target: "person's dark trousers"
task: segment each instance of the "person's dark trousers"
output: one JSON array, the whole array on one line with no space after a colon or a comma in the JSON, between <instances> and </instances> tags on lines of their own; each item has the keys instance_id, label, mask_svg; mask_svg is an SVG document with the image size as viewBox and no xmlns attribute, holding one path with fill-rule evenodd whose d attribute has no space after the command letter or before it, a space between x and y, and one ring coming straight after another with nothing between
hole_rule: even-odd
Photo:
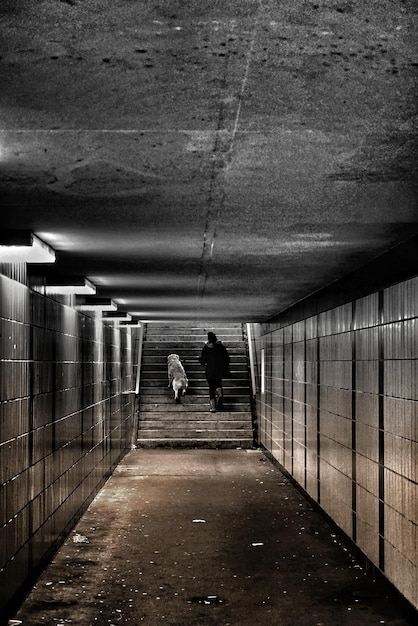
<instances>
[{"instance_id":1,"label":"person's dark trousers","mask_svg":"<svg viewBox=\"0 0 418 626\"><path fill-rule=\"evenodd\" d=\"M209 388L209 397L212 401L212 399L216 399L216 389L222 387L222 380L220 379L210 379L212 380L208 380Z\"/></svg>"},{"instance_id":2,"label":"person's dark trousers","mask_svg":"<svg viewBox=\"0 0 418 626\"><path fill-rule=\"evenodd\" d=\"M212 379L208 380L209 386L209 393L211 408L212 411L216 409L222 409L223 397L222 379Z\"/></svg>"}]
</instances>

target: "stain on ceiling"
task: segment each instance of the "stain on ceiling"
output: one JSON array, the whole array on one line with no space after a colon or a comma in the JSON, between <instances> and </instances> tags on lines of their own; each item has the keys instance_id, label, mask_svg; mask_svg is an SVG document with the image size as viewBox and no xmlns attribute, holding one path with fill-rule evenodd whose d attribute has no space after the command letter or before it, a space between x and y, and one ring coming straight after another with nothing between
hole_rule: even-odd
<instances>
[{"instance_id":1,"label":"stain on ceiling","mask_svg":"<svg viewBox=\"0 0 418 626\"><path fill-rule=\"evenodd\" d=\"M264 321L346 275L418 232L417 191L417 142L418 10L414 0L2 0L0 7L1 35L0 68L0 183L3 232L31 230L57 251L56 276L85 276L97 286L97 296L114 298L120 309L141 320Z\"/></svg>"}]
</instances>

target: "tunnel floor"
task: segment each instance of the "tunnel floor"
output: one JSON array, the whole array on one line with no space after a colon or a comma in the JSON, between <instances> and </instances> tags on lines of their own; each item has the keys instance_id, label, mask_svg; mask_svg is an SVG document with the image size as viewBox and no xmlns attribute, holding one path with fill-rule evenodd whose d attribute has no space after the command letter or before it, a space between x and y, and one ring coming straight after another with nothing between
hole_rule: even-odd
<instances>
[{"instance_id":1,"label":"tunnel floor","mask_svg":"<svg viewBox=\"0 0 418 626\"><path fill-rule=\"evenodd\" d=\"M364 570L334 530L261 450L198 450L138 449L128 453L88 509L35 586L15 617L16 622L25 625L99 625L138 624L182 626L274 625L279 626L353 626L375 624L402 626L412 622L397 594L382 581L375 581L371 570Z\"/></svg>"}]
</instances>

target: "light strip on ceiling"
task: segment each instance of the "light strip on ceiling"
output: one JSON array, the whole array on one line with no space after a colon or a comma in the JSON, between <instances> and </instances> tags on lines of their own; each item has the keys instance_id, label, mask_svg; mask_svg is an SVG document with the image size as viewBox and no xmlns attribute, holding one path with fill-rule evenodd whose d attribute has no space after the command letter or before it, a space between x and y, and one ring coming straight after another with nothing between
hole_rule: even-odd
<instances>
[{"instance_id":1,"label":"light strip on ceiling","mask_svg":"<svg viewBox=\"0 0 418 626\"><path fill-rule=\"evenodd\" d=\"M128 314L121 316L105 315L103 318L104 321L108 321L115 322L113 321L119 322L123 321L125 322L132 321L132 315Z\"/></svg>"},{"instance_id":2,"label":"light strip on ceiling","mask_svg":"<svg viewBox=\"0 0 418 626\"><path fill-rule=\"evenodd\" d=\"M56 259L55 252L52 248L33 234L31 234L27 245L15 244L0 244L0 262L5 263L54 263Z\"/></svg>"},{"instance_id":3,"label":"light strip on ceiling","mask_svg":"<svg viewBox=\"0 0 418 626\"><path fill-rule=\"evenodd\" d=\"M79 285L49 285L45 287L45 295L67 295L71 294L88 295L92 295L96 294L96 286L88 280L86 278L83 283Z\"/></svg>"},{"instance_id":4,"label":"light strip on ceiling","mask_svg":"<svg viewBox=\"0 0 418 626\"><path fill-rule=\"evenodd\" d=\"M76 309L82 311L108 312L109 311L117 311L117 306L112 300L108 303L99 303L101 302L95 303L83 304L76 306Z\"/></svg>"}]
</instances>

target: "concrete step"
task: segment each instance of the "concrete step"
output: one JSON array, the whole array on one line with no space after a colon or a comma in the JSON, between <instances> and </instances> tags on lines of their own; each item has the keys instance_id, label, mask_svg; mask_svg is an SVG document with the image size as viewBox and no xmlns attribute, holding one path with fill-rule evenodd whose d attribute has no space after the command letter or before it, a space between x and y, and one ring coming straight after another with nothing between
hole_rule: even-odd
<instances>
[{"instance_id":1,"label":"concrete step","mask_svg":"<svg viewBox=\"0 0 418 626\"><path fill-rule=\"evenodd\" d=\"M171 342L182 341L195 343L197 345L203 345L208 339L206 333L199 333L195 332L191 333L187 332L181 333L160 333L146 334L146 341ZM243 337L240 331L234 332L223 333L217 336L224 344L230 343L228 342L234 343L238 341L243 341Z\"/></svg>"},{"instance_id":2,"label":"concrete step","mask_svg":"<svg viewBox=\"0 0 418 626\"><path fill-rule=\"evenodd\" d=\"M141 376L151 372L159 373L166 376L168 375L167 358L160 359L151 357L143 357L141 369ZM187 374L188 373L192 373L199 374L203 377L205 377L205 368L200 363L187 361L181 358L181 362ZM230 362L230 372L235 374L240 373L246 377L248 374L248 366L246 369L244 360Z\"/></svg>"},{"instance_id":3,"label":"concrete step","mask_svg":"<svg viewBox=\"0 0 418 626\"><path fill-rule=\"evenodd\" d=\"M162 389L171 389L167 373L161 372L154 375L148 373L142 377L140 383L142 388L158 387ZM227 377L222 379L222 386L226 389L232 389L235 387L249 387L250 381L245 372L236 372ZM204 375L185 370L189 384L189 388L199 388L208 390L208 383Z\"/></svg>"},{"instance_id":4,"label":"concrete step","mask_svg":"<svg viewBox=\"0 0 418 626\"><path fill-rule=\"evenodd\" d=\"M162 411L170 411L172 409L177 411L184 410L190 410L186 407L196 408L197 412L201 410L202 405L209 406L209 392L195 393L191 391L180 397L180 402L176 403L174 397L174 392L169 392L166 394L142 394L140 400L139 405L140 411L145 410L144 407L148 405L152 407L158 405L162 406ZM223 403L226 410L232 411L237 410L242 410L241 407L250 406L250 401L249 394L244 391L240 394L232 394L224 395Z\"/></svg>"},{"instance_id":5,"label":"concrete step","mask_svg":"<svg viewBox=\"0 0 418 626\"><path fill-rule=\"evenodd\" d=\"M198 358L200 357L203 345L188 344L183 341L166 343L160 342L155 343L151 342L145 342L143 350L143 354L147 356L160 355L163 357L173 353L178 354L183 359L193 359L198 362ZM231 358L238 355L245 353L246 347L242 341L242 345L237 343L225 345Z\"/></svg>"},{"instance_id":6,"label":"concrete step","mask_svg":"<svg viewBox=\"0 0 418 626\"><path fill-rule=\"evenodd\" d=\"M151 387L168 388L168 376L157 378L142 378L142 389ZM247 378L229 377L222 382L224 389L232 389L236 387L249 387L249 379ZM192 375L188 377L189 385L188 390L192 388L197 389L208 389L208 384L205 378L201 376L199 378Z\"/></svg>"},{"instance_id":7,"label":"concrete step","mask_svg":"<svg viewBox=\"0 0 418 626\"><path fill-rule=\"evenodd\" d=\"M165 420L157 422L153 420L145 419L147 420L141 420L139 426L139 434L153 430L154 431L160 430L165 432L170 431L182 432L195 431L195 430L201 432L220 431L225 432L231 430L241 430L245 429L252 430L252 425L248 423L248 420L241 421L231 420L226 420L218 421L214 419L210 420L197 420L193 419L188 422L182 420L178 422L174 420ZM217 415L213 413L212 416Z\"/></svg>"},{"instance_id":8,"label":"concrete step","mask_svg":"<svg viewBox=\"0 0 418 626\"><path fill-rule=\"evenodd\" d=\"M175 332L183 330L190 332L194 331L207 333L209 331L220 333L223 332L236 330L240 332L242 331L242 324L237 322L233 323L226 322L215 326L210 320L205 322L200 322L196 324L192 322L183 322L185 323L177 322L153 323L147 325L147 332Z\"/></svg>"},{"instance_id":9,"label":"concrete step","mask_svg":"<svg viewBox=\"0 0 418 626\"><path fill-rule=\"evenodd\" d=\"M154 368L157 370L163 370L167 371L167 354L159 355L154 352L150 354L143 353L142 358L142 367L146 369ZM246 354L242 352L236 355L232 355L230 361L230 369L244 369L248 368L248 362ZM185 368L190 368L194 370L204 372L204 367L200 362L198 357L192 359L189 355L185 357L180 357L181 361Z\"/></svg>"},{"instance_id":10,"label":"concrete step","mask_svg":"<svg viewBox=\"0 0 418 626\"><path fill-rule=\"evenodd\" d=\"M191 362L199 363L199 359L202 351L202 345L193 345L195 344L186 345L182 342L180 345L179 341L176 345L158 342L158 345L153 345L153 346L144 344L143 349L143 353L147 356L160 356L160 358L167 356L173 352L180 355L182 359L186 359ZM246 346L241 347L230 344L225 346L229 353L232 360L238 357L246 356Z\"/></svg>"},{"instance_id":11,"label":"concrete step","mask_svg":"<svg viewBox=\"0 0 418 626\"><path fill-rule=\"evenodd\" d=\"M248 379L240 378L229 378L227 379L223 379L222 384L225 393L231 391L241 392L244 390L249 393L250 382ZM167 390L170 394L172 391L172 386L168 384L168 377L162 378L145 378L141 380L141 389L156 389ZM188 388L186 394L193 390L196 392L204 392L208 393L208 382L203 378L196 378L190 375L186 372L188 379Z\"/></svg>"},{"instance_id":12,"label":"concrete step","mask_svg":"<svg viewBox=\"0 0 418 626\"><path fill-rule=\"evenodd\" d=\"M174 393L170 393L169 390L160 390L157 388L152 388L148 389L142 389L141 393L140 408L144 403L159 403L174 404ZM188 389L187 394L181 397L181 404L208 402L209 396L207 391ZM245 389L244 387L241 393L229 393L224 396L224 403L228 405L236 403L249 403L249 394L245 393Z\"/></svg>"},{"instance_id":13,"label":"concrete step","mask_svg":"<svg viewBox=\"0 0 418 626\"><path fill-rule=\"evenodd\" d=\"M143 386L153 382L161 386L168 386L168 375L166 371L145 370L147 371L142 372L141 379ZM223 378L223 383L242 386L244 380L249 383L248 373L244 371L233 371L228 376L228 378ZM203 372L191 371L187 368L186 373L190 385L190 380L195 385L197 384L201 386L206 385L207 387L207 381Z\"/></svg>"},{"instance_id":14,"label":"concrete step","mask_svg":"<svg viewBox=\"0 0 418 626\"><path fill-rule=\"evenodd\" d=\"M159 361L146 362L143 359L141 374L141 378L146 375L148 376L154 374L161 373L167 376L167 363ZM204 368L201 364L197 362L183 361L183 365L187 371L187 373L199 373L204 376ZM230 368L231 374L243 373L248 374L248 367L246 362L243 360L240 362L234 362L230 363Z\"/></svg>"},{"instance_id":15,"label":"concrete step","mask_svg":"<svg viewBox=\"0 0 418 626\"><path fill-rule=\"evenodd\" d=\"M244 379L223 379L222 384L224 390L224 394L229 393L243 393L245 389L248 393L249 381ZM143 380L141 383L141 390L144 391L148 390L148 392L153 389L158 390L158 394L164 392L171 393L171 387L168 386L168 377L160 380ZM199 380L191 380L186 393L189 394L193 391L195 393L204 392L208 393L208 383L204 378Z\"/></svg>"},{"instance_id":16,"label":"concrete step","mask_svg":"<svg viewBox=\"0 0 418 626\"><path fill-rule=\"evenodd\" d=\"M153 381L145 381L145 384L141 384L141 395L166 395L170 398L173 393L172 388L167 386L167 384L157 385L149 384ZM228 384L229 381L223 380L223 387L225 398L240 395L240 396L245 395L248 397L249 391L249 385L242 385ZM187 389L185 396L208 395L209 392L207 383L203 382L200 384L190 384Z\"/></svg>"},{"instance_id":17,"label":"concrete step","mask_svg":"<svg viewBox=\"0 0 418 626\"><path fill-rule=\"evenodd\" d=\"M141 374L149 374L150 372L164 376L167 376L167 361L157 361L153 359L148 360L145 358L142 363L142 367ZM183 367L187 372L191 372L205 376L205 367L199 363L189 363L191 362L182 360ZM230 363L230 372L234 374L240 373L246 375L248 374L248 368L245 362L234 362Z\"/></svg>"},{"instance_id":18,"label":"concrete step","mask_svg":"<svg viewBox=\"0 0 418 626\"><path fill-rule=\"evenodd\" d=\"M182 400L180 404L175 404L173 398L166 398L168 399L154 397L152 402L141 402L139 407L140 413L140 417L151 412L173 412L178 413L191 412L200 413L209 411L209 401L208 396L200 398L193 398L193 403L187 404L187 398ZM240 402L224 401L224 408L223 412L239 413L244 412L250 412L250 403L247 397L246 401Z\"/></svg>"},{"instance_id":19,"label":"concrete step","mask_svg":"<svg viewBox=\"0 0 418 626\"><path fill-rule=\"evenodd\" d=\"M227 336L242 337L242 328L240 324L232 325L224 325L217 327L210 325L195 326L179 325L154 325L148 324L146 331L146 337L157 336L180 336L193 336L207 340L207 332L213 332L222 340Z\"/></svg>"},{"instance_id":20,"label":"concrete step","mask_svg":"<svg viewBox=\"0 0 418 626\"><path fill-rule=\"evenodd\" d=\"M207 340L206 336L203 340L194 338L178 336L165 337L161 338L157 336L151 336L146 339L145 343L150 346L160 346L164 349L166 346L175 345L191 347L197 350L202 349ZM231 337L229 341L221 341L227 347L245 347L246 343L242 337Z\"/></svg>"},{"instance_id":21,"label":"concrete step","mask_svg":"<svg viewBox=\"0 0 418 626\"><path fill-rule=\"evenodd\" d=\"M152 366L167 369L167 357L169 353L158 354L154 351L152 354L148 354L144 350L142 357L142 369ZM192 358L188 355L185 357L179 354L179 356L186 370L189 366L193 366L199 368L203 371L204 367L199 362L198 357ZM248 363L246 355L243 353L231 356L230 367L233 369L238 366L247 365Z\"/></svg>"},{"instance_id":22,"label":"concrete step","mask_svg":"<svg viewBox=\"0 0 418 626\"><path fill-rule=\"evenodd\" d=\"M220 338L229 333L246 334L241 324L223 324L219 326L213 326L213 324L192 325L184 324L165 325L149 324L146 327L146 337L150 334L172 334L181 333L179 334L187 333L206 336L209 331L213 332Z\"/></svg>"},{"instance_id":23,"label":"concrete step","mask_svg":"<svg viewBox=\"0 0 418 626\"><path fill-rule=\"evenodd\" d=\"M208 449L235 449L239 448L244 449L250 449L254 447L252 438L242 439L238 438L222 439L217 438L213 439L203 438L166 439L164 438L154 438L146 439L138 438L137 442L137 446L143 448L176 448L191 449L195 448Z\"/></svg>"},{"instance_id":24,"label":"concrete step","mask_svg":"<svg viewBox=\"0 0 418 626\"><path fill-rule=\"evenodd\" d=\"M251 423L251 413L247 411L242 411L220 410L215 413L209 412L209 404L207 404L204 411L181 411L161 410L149 411L144 411L140 416L140 423L141 425L148 421L159 422L164 424L172 422L178 424L189 422L209 422L213 421L222 422L242 422Z\"/></svg>"},{"instance_id":25,"label":"concrete step","mask_svg":"<svg viewBox=\"0 0 418 626\"><path fill-rule=\"evenodd\" d=\"M138 438L143 440L150 439L188 439L192 437L198 439L205 439L209 440L214 439L248 439L252 438L252 430L238 429L224 429L222 430L205 428L200 430L198 429L187 431L179 429L175 432L169 429L164 429L138 430Z\"/></svg>"}]
</instances>

